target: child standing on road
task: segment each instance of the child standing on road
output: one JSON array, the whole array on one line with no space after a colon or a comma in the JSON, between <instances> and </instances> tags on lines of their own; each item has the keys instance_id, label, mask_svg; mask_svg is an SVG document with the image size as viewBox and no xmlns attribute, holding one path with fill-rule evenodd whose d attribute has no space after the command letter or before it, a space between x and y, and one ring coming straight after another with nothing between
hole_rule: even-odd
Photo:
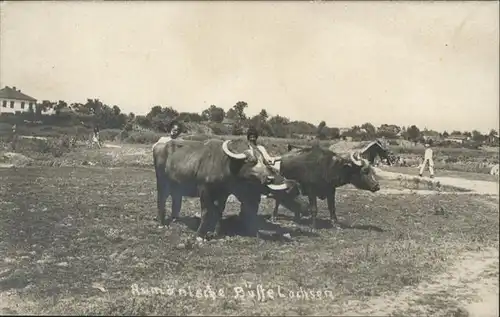
<instances>
[{"instance_id":1,"label":"child standing on road","mask_svg":"<svg viewBox=\"0 0 500 317\"><path fill-rule=\"evenodd\" d=\"M430 139L425 145L426 148L424 156L424 161L420 169L419 176L422 177L423 175L424 170L427 164L429 165L429 170L431 179L432 178L434 178L434 168L433 155L433 151L430 146L431 142Z\"/></svg>"}]
</instances>

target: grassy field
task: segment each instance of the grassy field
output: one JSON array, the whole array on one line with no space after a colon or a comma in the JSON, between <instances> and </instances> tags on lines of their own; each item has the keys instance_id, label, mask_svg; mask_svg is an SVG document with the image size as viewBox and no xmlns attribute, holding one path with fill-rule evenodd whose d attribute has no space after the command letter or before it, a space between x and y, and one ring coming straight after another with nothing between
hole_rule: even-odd
<instances>
[{"instance_id":1,"label":"grassy field","mask_svg":"<svg viewBox=\"0 0 500 317\"><path fill-rule=\"evenodd\" d=\"M280 209L281 220L277 226L267 221L274 205L273 200L263 200L260 213L262 229L266 232L290 233L291 239L256 239L237 235L236 202L228 203L224 225L228 237L199 245L190 243L197 222L192 216L199 208L198 200L184 199L182 212L183 220L167 229L158 229L153 219L156 212L155 178L152 169L107 169L100 167L54 168L1 169L0 198L0 252L4 258L0 265L0 292L19 299L17 311L4 311L0 313L146 315L199 315L203 314L260 315L330 315L361 310L369 300L396 294L404 289L433 279L435 274L444 273L461 252L483 250L490 247L498 250L498 200L474 195L378 195L362 191L339 189L337 196L337 213L345 228L340 230L329 228L325 203L319 202L322 229L311 233L307 220L297 225L291 222L291 213ZM420 305L431 305L433 316L444 316L457 313L460 303L448 299L445 303L428 294L414 299ZM265 289L265 298L252 298L253 291L258 284ZM403 316L415 311L403 310L397 312ZM306 299L301 291L309 292Z\"/></svg>"}]
</instances>

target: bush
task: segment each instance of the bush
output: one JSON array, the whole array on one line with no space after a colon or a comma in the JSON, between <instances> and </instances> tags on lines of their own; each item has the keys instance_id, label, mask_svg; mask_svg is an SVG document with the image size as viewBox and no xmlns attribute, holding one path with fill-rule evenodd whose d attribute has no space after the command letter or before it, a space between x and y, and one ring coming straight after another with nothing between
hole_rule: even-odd
<instances>
[{"instance_id":1,"label":"bush","mask_svg":"<svg viewBox=\"0 0 500 317\"><path fill-rule=\"evenodd\" d=\"M113 141L117 139L120 135L123 132L119 129L105 129L101 131L100 130L99 136L101 141Z\"/></svg>"},{"instance_id":2,"label":"bush","mask_svg":"<svg viewBox=\"0 0 500 317\"><path fill-rule=\"evenodd\" d=\"M212 130L212 132L216 135L229 135L231 131L223 124L221 123L210 123L209 126Z\"/></svg>"},{"instance_id":3,"label":"bush","mask_svg":"<svg viewBox=\"0 0 500 317\"><path fill-rule=\"evenodd\" d=\"M60 157L66 153L70 151L71 146L69 137L64 136L57 138L38 139L18 138L15 147L15 152L17 152L26 155L26 156L35 158L40 156L44 157L48 156L56 157Z\"/></svg>"},{"instance_id":4,"label":"bush","mask_svg":"<svg viewBox=\"0 0 500 317\"><path fill-rule=\"evenodd\" d=\"M124 140L124 142L129 143L149 144L153 144L157 142L158 141L160 137L164 136L164 134L162 134L150 131L133 131L128 133L128 135Z\"/></svg>"}]
</instances>

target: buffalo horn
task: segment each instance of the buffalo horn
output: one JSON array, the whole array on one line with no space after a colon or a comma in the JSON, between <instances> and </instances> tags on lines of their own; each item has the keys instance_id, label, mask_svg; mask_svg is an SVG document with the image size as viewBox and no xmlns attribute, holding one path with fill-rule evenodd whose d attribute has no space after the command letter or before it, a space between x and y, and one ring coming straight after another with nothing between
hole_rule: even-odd
<instances>
[{"instance_id":1,"label":"buffalo horn","mask_svg":"<svg viewBox=\"0 0 500 317\"><path fill-rule=\"evenodd\" d=\"M370 162L366 159L363 158L362 160L363 164L364 167L368 167L370 164Z\"/></svg>"},{"instance_id":2,"label":"buffalo horn","mask_svg":"<svg viewBox=\"0 0 500 317\"><path fill-rule=\"evenodd\" d=\"M359 153L355 152L351 152L350 157L351 161L356 165L358 166L362 166L363 165L363 161L360 159L359 158Z\"/></svg>"},{"instance_id":3,"label":"buffalo horn","mask_svg":"<svg viewBox=\"0 0 500 317\"><path fill-rule=\"evenodd\" d=\"M280 190L284 190L288 188L289 187L285 184L276 185L274 184L267 184L268 187L272 190L276 190L276 191Z\"/></svg>"},{"instance_id":4,"label":"buffalo horn","mask_svg":"<svg viewBox=\"0 0 500 317\"><path fill-rule=\"evenodd\" d=\"M247 156L243 153L239 153L239 154L234 153L229 150L228 145L231 141L232 140L227 140L223 142L222 147L223 150L225 154L232 158L240 160L245 159L246 159Z\"/></svg>"}]
</instances>

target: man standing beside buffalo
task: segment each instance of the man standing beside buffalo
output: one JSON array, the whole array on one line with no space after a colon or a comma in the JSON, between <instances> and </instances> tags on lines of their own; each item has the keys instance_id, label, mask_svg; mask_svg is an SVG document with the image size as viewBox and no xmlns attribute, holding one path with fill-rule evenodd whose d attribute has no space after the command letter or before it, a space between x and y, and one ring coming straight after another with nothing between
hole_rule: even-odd
<instances>
[{"instance_id":1,"label":"man standing beside buffalo","mask_svg":"<svg viewBox=\"0 0 500 317\"><path fill-rule=\"evenodd\" d=\"M279 169L273 165L278 161L282 158L279 156L274 157L270 156L264 146L260 145L257 144L257 140L259 136L259 134L256 128L254 127L250 127L247 131L247 139L248 141L251 145L255 146L262 155L265 161L269 166L273 168L279 172Z\"/></svg>"},{"instance_id":2,"label":"man standing beside buffalo","mask_svg":"<svg viewBox=\"0 0 500 317\"><path fill-rule=\"evenodd\" d=\"M182 131L180 123L176 121L172 121L169 125L170 125L170 129L166 129L169 130L169 135L164 137L162 137L153 145L153 149L155 145L159 143L166 143L174 139L178 139ZM182 140L182 138L179 139Z\"/></svg>"}]
</instances>

